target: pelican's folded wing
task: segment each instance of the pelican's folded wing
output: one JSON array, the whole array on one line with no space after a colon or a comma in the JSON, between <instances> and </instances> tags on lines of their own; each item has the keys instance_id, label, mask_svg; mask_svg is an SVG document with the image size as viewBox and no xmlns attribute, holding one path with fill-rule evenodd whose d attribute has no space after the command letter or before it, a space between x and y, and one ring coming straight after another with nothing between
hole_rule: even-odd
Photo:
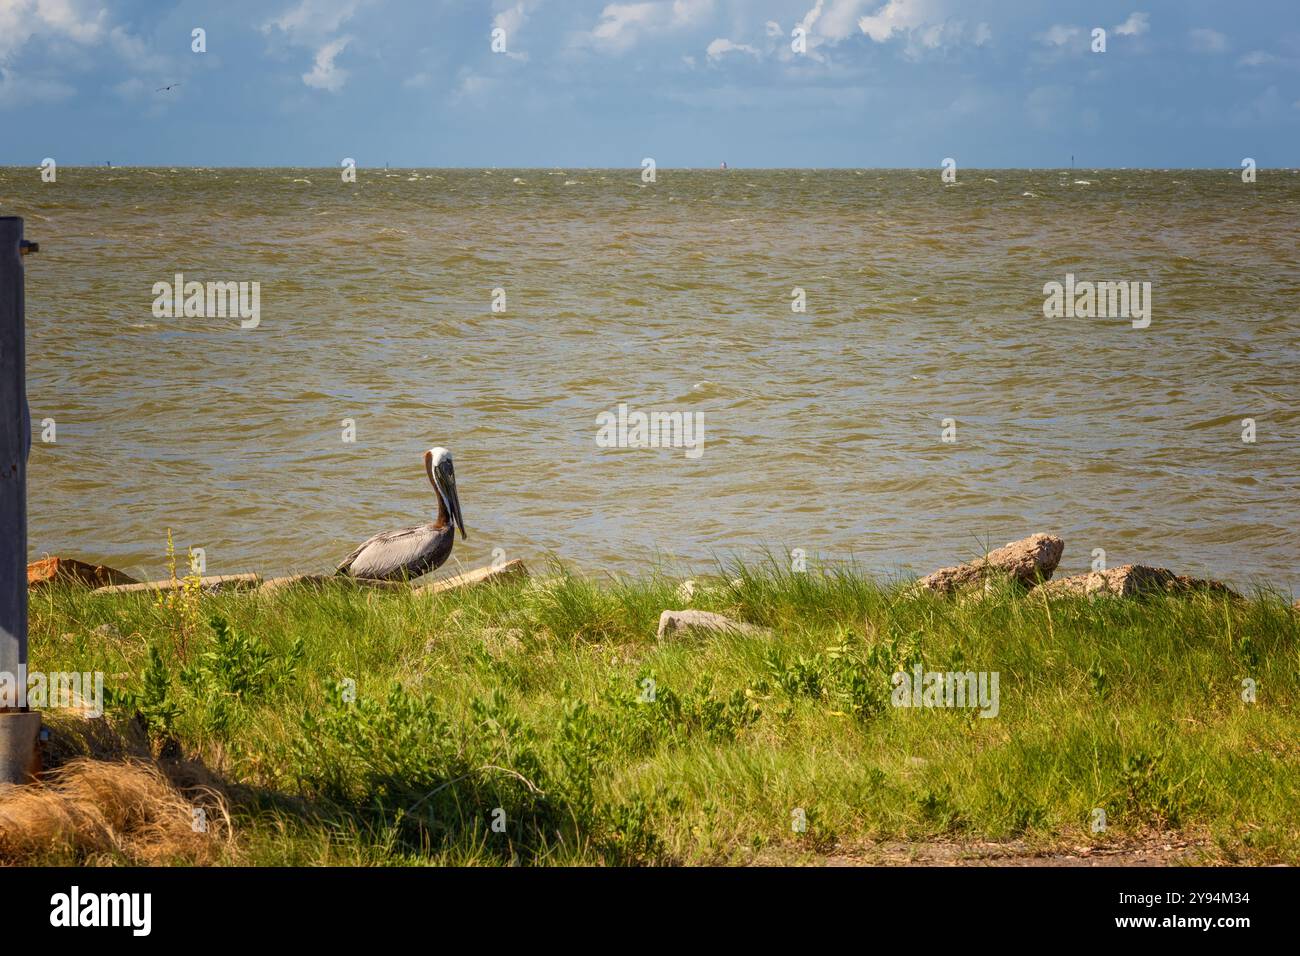
<instances>
[{"instance_id":1,"label":"pelican's folded wing","mask_svg":"<svg viewBox=\"0 0 1300 956\"><path fill-rule=\"evenodd\" d=\"M346 558L337 569L354 577L371 578L381 578L397 577L410 572L434 547L438 533L430 524L396 531L381 532L368 539Z\"/></svg>"}]
</instances>

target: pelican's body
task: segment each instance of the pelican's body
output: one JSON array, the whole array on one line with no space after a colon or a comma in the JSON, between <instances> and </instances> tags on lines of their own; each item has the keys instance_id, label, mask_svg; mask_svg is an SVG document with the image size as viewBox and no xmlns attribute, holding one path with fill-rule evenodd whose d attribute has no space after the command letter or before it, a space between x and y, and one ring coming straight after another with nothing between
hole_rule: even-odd
<instances>
[{"instance_id":1,"label":"pelican's body","mask_svg":"<svg viewBox=\"0 0 1300 956\"><path fill-rule=\"evenodd\" d=\"M433 448L425 453L425 468L438 500L438 510L435 522L399 530L382 532L369 538L343 560L336 573L359 578L392 580L415 578L434 570L446 562L452 551L456 528L465 537L451 454L444 448Z\"/></svg>"}]
</instances>

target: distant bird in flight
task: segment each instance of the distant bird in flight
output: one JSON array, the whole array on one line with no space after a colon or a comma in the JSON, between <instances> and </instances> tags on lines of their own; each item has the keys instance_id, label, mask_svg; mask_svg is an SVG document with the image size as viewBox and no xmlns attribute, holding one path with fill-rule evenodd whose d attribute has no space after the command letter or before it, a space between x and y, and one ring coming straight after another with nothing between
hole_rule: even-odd
<instances>
[{"instance_id":1,"label":"distant bird in flight","mask_svg":"<svg viewBox=\"0 0 1300 956\"><path fill-rule=\"evenodd\" d=\"M451 555L457 526L464 540L466 536L458 496L451 452L441 447L434 447L424 453L425 470L438 498L438 512L433 523L377 534L368 539L344 559L337 567L336 574L358 578L396 580L415 578L441 567Z\"/></svg>"},{"instance_id":2,"label":"distant bird in flight","mask_svg":"<svg viewBox=\"0 0 1300 956\"><path fill-rule=\"evenodd\" d=\"M169 91L182 84L179 82L177 82L155 90L155 92L160 92Z\"/></svg>"}]
</instances>

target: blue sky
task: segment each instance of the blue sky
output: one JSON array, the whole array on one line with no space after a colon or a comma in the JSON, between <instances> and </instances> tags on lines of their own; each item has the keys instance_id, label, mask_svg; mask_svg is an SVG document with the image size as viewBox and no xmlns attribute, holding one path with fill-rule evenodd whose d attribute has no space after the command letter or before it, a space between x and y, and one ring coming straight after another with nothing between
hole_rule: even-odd
<instances>
[{"instance_id":1,"label":"blue sky","mask_svg":"<svg viewBox=\"0 0 1300 956\"><path fill-rule=\"evenodd\" d=\"M1263 167L1300 165L1300 7L1297 1L1123 0L630 0L277 0L213 2L146 0L0 0L0 164L36 165L47 155L64 164L336 166L346 156L365 166L452 166L635 167L648 155L661 166L936 166L949 155L966 167L1077 165L1234 168L1248 155ZM206 53L191 52L194 28L206 30ZM1106 52L1092 52L1092 30L1106 30ZM505 52L493 52L493 28L504 30ZM805 50L791 49L796 26L804 28Z\"/></svg>"}]
</instances>

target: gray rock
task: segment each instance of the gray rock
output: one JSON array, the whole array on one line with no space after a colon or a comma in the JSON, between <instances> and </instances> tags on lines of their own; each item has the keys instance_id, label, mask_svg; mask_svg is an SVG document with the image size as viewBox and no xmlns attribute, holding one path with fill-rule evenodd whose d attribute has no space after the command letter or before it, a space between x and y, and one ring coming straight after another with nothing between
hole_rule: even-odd
<instances>
[{"instance_id":1,"label":"gray rock","mask_svg":"<svg viewBox=\"0 0 1300 956\"><path fill-rule=\"evenodd\" d=\"M770 635L770 630L730 619L721 614L697 610L664 610L660 616L657 637L660 641L679 632L688 631L732 633L756 636Z\"/></svg>"}]
</instances>

